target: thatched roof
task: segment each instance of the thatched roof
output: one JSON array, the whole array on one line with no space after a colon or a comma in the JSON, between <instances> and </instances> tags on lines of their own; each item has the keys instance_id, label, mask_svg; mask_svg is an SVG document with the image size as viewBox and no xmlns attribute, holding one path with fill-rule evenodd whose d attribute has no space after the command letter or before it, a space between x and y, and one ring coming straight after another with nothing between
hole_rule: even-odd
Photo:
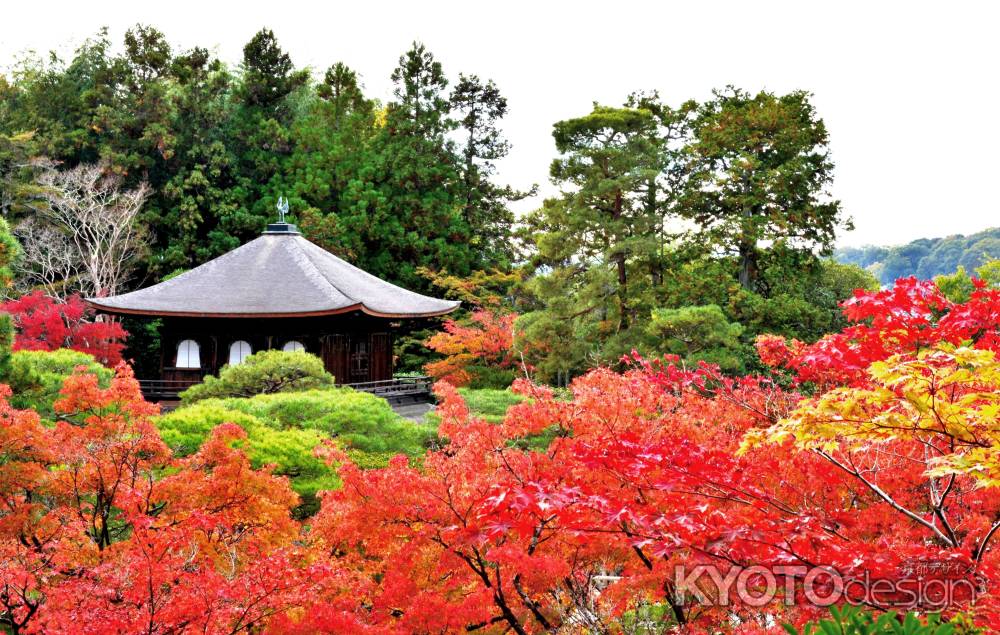
<instances>
[{"instance_id":1,"label":"thatched roof","mask_svg":"<svg viewBox=\"0 0 1000 635\"><path fill-rule=\"evenodd\" d=\"M433 298L409 291L373 276L313 244L300 235L293 225L274 224L260 237L236 249L167 281L133 292L107 298L88 298L88 302L99 311L118 314L209 317L291 317L328 315L357 311L380 317L397 318L438 316L454 311L461 303Z\"/></svg>"}]
</instances>

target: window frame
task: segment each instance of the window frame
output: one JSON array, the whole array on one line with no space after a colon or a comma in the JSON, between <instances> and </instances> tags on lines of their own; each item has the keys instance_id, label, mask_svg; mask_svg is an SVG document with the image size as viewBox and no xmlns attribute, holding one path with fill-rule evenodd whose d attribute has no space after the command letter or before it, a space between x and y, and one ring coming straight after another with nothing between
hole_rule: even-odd
<instances>
[{"instance_id":1,"label":"window frame","mask_svg":"<svg viewBox=\"0 0 1000 635\"><path fill-rule=\"evenodd\" d=\"M243 363L247 357L253 354L253 346L248 340L239 339L231 342L229 346L228 365L235 366ZM238 360L234 362L234 349L237 345L241 345L239 350L240 356ZM245 345L247 352L243 354L243 345Z\"/></svg>"},{"instance_id":2,"label":"window frame","mask_svg":"<svg viewBox=\"0 0 1000 635\"><path fill-rule=\"evenodd\" d=\"M176 348L175 357L175 368L193 370L202 368L201 364L200 351L201 346L198 341L192 338L186 338L179 341ZM193 355L194 359L198 365L191 365L192 355L192 345L193 347ZM184 363L182 363L182 348L184 355Z\"/></svg>"},{"instance_id":3,"label":"window frame","mask_svg":"<svg viewBox=\"0 0 1000 635\"><path fill-rule=\"evenodd\" d=\"M287 340L282 346L281 350L284 352L295 352L299 351L303 352L307 352L305 345L302 341L298 340ZM298 347L296 348L289 349L289 345L294 345Z\"/></svg>"}]
</instances>

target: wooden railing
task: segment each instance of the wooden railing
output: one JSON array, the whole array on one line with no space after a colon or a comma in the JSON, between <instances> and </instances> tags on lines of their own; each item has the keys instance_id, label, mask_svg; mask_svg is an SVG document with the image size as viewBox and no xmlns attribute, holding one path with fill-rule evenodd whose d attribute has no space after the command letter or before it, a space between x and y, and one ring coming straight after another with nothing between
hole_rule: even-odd
<instances>
[{"instance_id":1,"label":"wooden railing","mask_svg":"<svg viewBox=\"0 0 1000 635\"><path fill-rule=\"evenodd\" d=\"M343 385L359 391L371 393L387 399L431 397L433 381L430 377L420 376L418 377L405 377L376 381L352 383ZM177 399L179 393L201 381L192 379L177 380L147 379L140 379L139 383L144 396L149 401L168 401Z\"/></svg>"},{"instance_id":2,"label":"wooden railing","mask_svg":"<svg viewBox=\"0 0 1000 635\"><path fill-rule=\"evenodd\" d=\"M368 392L386 398L412 396L431 396L433 381L430 377L420 376L418 377L405 377L376 381L345 384L347 386L359 391Z\"/></svg>"},{"instance_id":3,"label":"wooden railing","mask_svg":"<svg viewBox=\"0 0 1000 635\"><path fill-rule=\"evenodd\" d=\"M196 384L200 383L200 380L192 379L174 380L150 379L140 379L139 384L144 397L150 401L176 400L179 393Z\"/></svg>"}]
</instances>

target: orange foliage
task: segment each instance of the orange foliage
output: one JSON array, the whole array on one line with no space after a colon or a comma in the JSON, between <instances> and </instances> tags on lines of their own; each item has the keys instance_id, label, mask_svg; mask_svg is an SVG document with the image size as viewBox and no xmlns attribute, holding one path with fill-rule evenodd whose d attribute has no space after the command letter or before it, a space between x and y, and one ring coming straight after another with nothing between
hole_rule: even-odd
<instances>
[{"instance_id":1,"label":"orange foliage","mask_svg":"<svg viewBox=\"0 0 1000 635\"><path fill-rule=\"evenodd\" d=\"M436 379L446 381L456 386L467 385L473 378L470 366L477 365L509 368L515 361L513 350L514 324L518 316L514 313L497 313L485 310L475 310L469 318L471 324L465 325L450 319L444 323L444 331L435 334L427 342L427 346L435 352L445 355L444 359L426 364L425 369L428 374Z\"/></svg>"},{"instance_id":2,"label":"orange foliage","mask_svg":"<svg viewBox=\"0 0 1000 635\"><path fill-rule=\"evenodd\" d=\"M67 379L55 408L60 416L53 429L45 429L33 412L13 410L5 400L10 391L0 392L0 447L5 459L0 470L3 511L0 528L0 619L17 632L167 632L193 628L210 632L241 630L287 607L316 581L303 551L293 546L300 530L289 514L297 499L285 479L251 468L244 454L231 446L246 436L236 425L221 425L196 455L181 461L174 460L149 419L159 408L144 401L128 366L121 365L108 388L101 389L95 376L80 371Z\"/></svg>"}]
</instances>

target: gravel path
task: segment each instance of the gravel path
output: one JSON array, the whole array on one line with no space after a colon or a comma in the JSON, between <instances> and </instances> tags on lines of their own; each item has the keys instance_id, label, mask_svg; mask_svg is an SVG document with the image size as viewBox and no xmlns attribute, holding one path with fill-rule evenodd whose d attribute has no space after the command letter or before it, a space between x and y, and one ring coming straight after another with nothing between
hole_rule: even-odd
<instances>
[{"instance_id":1,"label":"gravel path","mask_svg":"<svg viewBox=\"0 0 1000 635\"><path fill-rule=\"evenodd\" d=\"M434 404L430 403L418 403L416 404L406 404L393 406L393 410L402 417L419 422L423 420L425 414L434 409Z\"/></svg>"}]
</instances>

